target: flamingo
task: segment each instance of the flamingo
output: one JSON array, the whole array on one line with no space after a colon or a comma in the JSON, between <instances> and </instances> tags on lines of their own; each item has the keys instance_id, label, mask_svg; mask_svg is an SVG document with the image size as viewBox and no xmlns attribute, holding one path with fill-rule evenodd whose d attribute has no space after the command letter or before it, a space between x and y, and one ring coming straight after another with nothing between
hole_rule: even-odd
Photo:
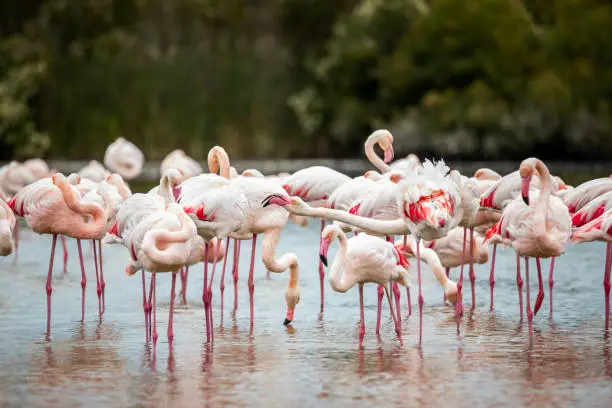
<instances>
[{"instance_id":1,"label":"flamingo","mask_svg":"<svg viewBox=\"0 0 612 408\"><path fill-rule=\"evenodd\" d=\"M74 187L70 185L62 173L57 173L50 179L43 179L31 184L22 190L13 198L9 204L12 210L24 218L34 232L53 235L46 287L47 297L47 335L50 335L51 298L52 290L51 284L54 254L58 234L76 238L81 260L82 254L80 243L81 239L93 239L99 236L106 226L106 216L103 208L97 203L83 201ZM86 280L84 267L81 262L82 282Z\"/></svg>"},{"instance_id":2,"label":"flamingo","mask_svg":"<svg viewBox=\"0 0 612 408\"><path fill-rule=\"evenodd\" d=\"M612 210L608 210L599 217L573 230L571 238L571 242L580 243L598 241L602 241L606 242L605 266L603 283L605 300L605 331L609 331L610 307L611 273L612 263ZM552 299L551 301L551 312L552 310Z\"/></svg>"},{"instance_id":3,"label":"flamingo","mask_svg":"<svg viewBox=\"0 0 612 408\"><path fill-rule=\"evenodd\" d=\"M186 155L186 154L183 150L177 149L168 154L161 163L160 168L161 173L164 174L169 169L175 169L179 171L185 179L201 174L203 170L200 164L192 158Z\"/></svg>"},{"instance_id":4,"label":"flamingo","mask_svg":"<svg viewBox=\"0 0 612 408\"><path fill-rule=\"evenodd\" d=\"M400 159L390 164L389 170L395 170L405 172L410 172L415 171L420 172L422 169L422 165L420 159L414 154L408 154L404 159Z\"/></svg>"},{"instance_id":5,"label":"flamingo","mask_svg":"<svg viewBox=\"0 0 612 408\"><path fill-rule=\"evenodd\" d=\"M310 206L314 207L325 206L328 200L336 189L351 180L348 176L326 167L320 166L313 166L298 171L286 178L283 187L290 196L299 196ZM384 129L380 129L373 132L366 140L364 146L365 154L369 161L378 169L382 172L388 172L390 168L387 163L391 161L394 155L393 148L393 137L389 131ZM324 309L324 272L322 262L319 262L320 294L320 312L323 313ZM384 159L381 159L374 150L374 145L378 145L384 152ZM324 218L321 222L321 233L325 226Z\"/></svg>"},{"instance_id":6,"label":"flamingo","mask_svg":"<svg viewBox=\"0 0 612 408\"><path fill-rule=\"evenodd\" d=\"M14 248L13 233L16 223L15 215L9 206L4 200L0 199L0 256L8 256L13 252Z\"/></svg>"},{"instance_id":7,"label":"flamingo","mask_svg":"<svg viewBox=\"0 0 612 408\"><path fill-rule=\"evenodd\" d=\"M137 194L126 201L121 207L117 218L122 227L110 232L114 234L120 233L120 237L113 242L120 242L130 250L131 259L126 268L126 273L131 276L141 269L152 273L149 303L152 307L152 339L155 348L158 337L156 326L156 273L167 272L172 273L172 281L169 320L167 335L171 347L174 339L173 326L174 301L175 297L176 272L191 259L202 259L201 248L203 248L202 239L196 235L196 227L192 221L185 213L180 205L172 203L166 205L161 197L153 195Z\"/></svg>"},{"instance_id":8,"label":"flamingo","mask_svg":"<svg viewBox=\"0 0 612 408\"><path fill-rule=\"evenodd\" d=\"M107 147L104 158L104 164L110 171L118 173L126 180L131 181L140 175L144 164L144 155L140 149L130 142L121 137L120 137Z\"/></svg>"},{"instance_id":9,"label":"flamingo","mask_svg":"<svg viewBox=\"0 0 612 408\"><path fill-rule=\"evenodd\" d=\"M23 167L27 168L37 180L52 176L52 172L49 167L47 163L43 160L39 158L32 158L34 159L29 159L23 162Z\"/></svg>"},{"instance_id":10,"label":"flamingo","mask_svg":"<svg viewBox=\"0 0 612 408\"><path fill-rule=\"evenodd\" d=\"M562 198L564 203L567 205L569 212L573 214L578 211L584 206L598 197L608 192L612 191L612 178L608 177L604 178L600 178L588 181L576 187L570 191Z\"/></svg>"},{"instance_id":11,"label":"flamingo","mask_svg":"<svg viewBox=\"0 0 612 408\"><path fill-rule=\"evenodd\" d=\"M100 182L102 181L112 174L101 164L95 160L91 160L88 164L79 170L78 175L84 179L88 179L94 182Z\"/></svg>"},{"instance_id":12,"label":"flamingo","mask_svg":"<svg viewBox=\"0 0 612 408\"><path fill-rule=\"evenodd\" d=\"M612 190L611 190L593 199L578 210L572 214L572 225L575 227L580 227L598 218L607 211L612 208Z\"/></svg>"},{"instance_id":13,"label":"flamingo","mask_svg":"<svg viewBox=\"0 0 612 408\"><path fill-rule=\"evenodd\" d=\"M517 254L517 260L521 257L525 257L526 277L526 306L528 320L531 328L534 313L538 311L544 298L539 259L535 259L538 267L539 291L533 313L530 304L528 257L542 258L557 257L564 252L571 233L572 222L567 207L561 199L552 194L554 187L553 180L545 164L537 158L527 158L520 164L519 173L522 181L521 192L521 198L517 197L508 204L504 210L501 219L492 229L488 236L499 235L510 240L512 246ZM530 184L535 173L540 181L540 192L530 191ZM551 266L549 281L549 287L552 296L554 262ZM517 275L520 275L520 266L517 265Z\"/></svg>"},{"instance_id":14,"label":"flamingo","mask_svg":"<svg viewBox=\"0 0 612 408\"><path fill-rule=\"evenodd\" d=\"M362 343L365 333L363 298L363 284L372 282L384 287L393 319L395 323L395 330L401 344L401 327L393 308L389 291L392 282L396 282L404 286L409 286L409 279L407 271L408 262L402 254L390 243L382 239L362 233L352 238L348 239L339 226L333 224L327 226L323 231L321 238L320 258L324 265L327 266L327 255L330 244L337 238L339 242L340 248L338 253L332 264L329 275L330 286L334 291L344 293L356 285L359 284L360 312L360 322L359 343Z\"/></svg>"}]
</instances>

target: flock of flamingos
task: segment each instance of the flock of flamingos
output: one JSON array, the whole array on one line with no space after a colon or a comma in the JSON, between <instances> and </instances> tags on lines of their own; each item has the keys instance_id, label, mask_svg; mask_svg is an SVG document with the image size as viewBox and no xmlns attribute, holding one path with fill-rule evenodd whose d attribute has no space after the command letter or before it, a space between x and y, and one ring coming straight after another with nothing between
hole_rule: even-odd
<instances>
[{"instance_id":1,"label":"flock of flamingos","mask_svg":"<svg viewBox=\"0 0 612 408\"><path fill-rule=\"evenodd\" d=\"M289 270L284 324L290 324L299 301L299 260L295 254L275 255L281 231L290 220L305 227L309 217L321 219L319 265L321 312L324 307L324 277L329 247L336 239L340 247L329 271L329 284L334 291L345 292L358 285L360 301L360 344L364 336L363 284L370 282L378 284L378 315L376 331L380 329L382 299L386 296L397 335L401 343L400 285L406 288L409 316L412 312L410 275L416 269L421 340L422 332L421 260L427 263L443 289L445 301L454 308L458 324L464 312L463 287L464 264L468 265L471 288L471 308L475 306L474 264L488 262L491 243L490 306L494 305L494 267L498 243L512 247L516 253L516 278L520 314L523 318L523 275L526 282L525 310L530 327L545 297L540 259L551 258L548 280L551 318L553 308L554 260L563 254L569 241L580 243L598 240L607 242L604 268L605 330L609 331L612 227L612 178L597 178L573 188L551 174L545 164L535 157L522 160L518 170L503 177L491 169L480 169L470 178L440 162L420 161L414 154L394 162L393 137L387 130L376 130L365 141L365 154L376 170L354 179L327 167L308 167L291 174L265 176L253 168L237 174L223 148L215 145L208 154L208 174L180 149L169 154L161 164L161 183L146 194L133 194L127 184L141 173L145 156L134 144L120 137L106 149L103 165L94 160L78 172L65 176L50 170L46 163L38 158L21 163L12 162L0 170L0 255L5 256L18 252L19 234L17 218L22 218L35 233L52 235L47 285L47 336L51 330L52 275L57 237L64 248L64 268L67 258L64 236L76 239L82 276L82 320L87 279L82 254L82 240L92 241L100 317L105 311L102 245L122 244L130 253L125 272L131 276L142 270L142 291L146 338L156 344L156 277L159 272L171 272L170 312L167 333L170 346L173 340L173 321L177 273L182 283L178 295L184 303L189 267L204 262L202 300L204 305L207 341L214 341L212 305L213 285L217 264L220 269L220 295L222 300L231 239L233 250L234 303L236 308L240 241L251 240L252 247L248 280L251 326L253 322L254 270L257 237L263 233L262 261L269 272L280 273ZM530 296L529 258L535 258L539 292L532 307ZM461 267L457 283L449 279L449 269ZM374 151L377 145L385 153L382 158ZM416 257L416 266L411 266L406 258ZM151 273L148 292L145 272ZM524 276L521 272L521 257L524 261Z\"/></svg>"}]
</instances>

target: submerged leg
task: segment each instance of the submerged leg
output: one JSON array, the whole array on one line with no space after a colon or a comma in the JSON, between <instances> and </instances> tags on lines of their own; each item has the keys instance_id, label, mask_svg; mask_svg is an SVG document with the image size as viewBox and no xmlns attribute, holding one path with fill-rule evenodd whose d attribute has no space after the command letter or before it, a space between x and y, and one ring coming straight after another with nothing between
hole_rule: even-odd
<instances>
[{"instance_id":1,"label":"submerged leg","mask_svg":"<svg viewBox=\"0 0 612 408\"><path fill-rule=\"evenodd\" d=\"M158 334L156 328L156 273L153 273L152 276L151 282L153 298L152 302L153 324L153 332L152 336L154 349L156 348L156 344L158 339Z\"/></svg>"},{"instance_id":2,"label":"submerged leg","mask_svg":"<svg viewBox=\"0 0 612 408\"><path fill-rule=\"evenodd\" d=\"M211 341L211 337L210 316L208 312L209 306L207 293L208 271L208 256L209 244L207 243L205 244L204 265L203 286L202 293L202 299L205 311L206 335L206 341L209 342Z\"/></svg>"},{"instance_id":3,"label":"submerged leg","mask_svg":"<svg viewBox=\"0 0 612 408\"><path fill-rule=\"evenodd\" d=\"M248 280L248 284L250 299L250 313L251 329L254 324L254 264L256 249L256 244L257 234L253 234L252 243L251 258L249 274Z\"/></svg>"},{"instance_id":4,"label":"submerged leg","mask_svg":"<svg viewBox=\"0 0 612 408\"><path fill-rule=\"evenodd\" d=\"M550 314L549 318L552 319L553 309L553 293L554 281L553 276L555 260L554 256L551 260L548 283L549 287L549 306L550 308L549 312Z\"/></svg>"},{"instance_id":5,"label":"submerged leg","mask_svg":"<svg viewBox=\"0 0 612 408\"><path fill-rule=\"evenodd\" d=\"M416 248L417 252L416 257L417 255L417 264L418 286L418 292L419 314L419 345L422 341L422 328L423 308L424 302L422 294L421 268L420 259L420 239L421 238L417 237Z\"/></svg>"},{"instance_id":6,"label":"submerged leg","mask_svg":"<svg viewBox=\"0 0 612 408\"><path fill-rule=\"evenodd\" d=\"M611 243L607 243L606 249L607 253L607 257L610 260L607 262L603 285L604 285L605 305L605 331L609 331L610 309L610 301L611 279L612 257L612 250Z\"/></svg>"},{"instance_id":7,"label":"submerged leg","mask_svg":"<svg viewBox=\"0 0 612 408\"><path fill-rule=\"evenodd\" d=\"M495 281L494 276L495 264L496 254L497 244L496 242L493 246L493 251L491 265L489 282L490 284L490 310L493 310L494 306L494 291Z\"/></svg>"},{"instance_id":8,"label":"submerged leg","mask_svg":"<svg viewBox=\"0 0 612 408\"><path fill-rule=\"evenodd\" d=\"M391 314L394 321L396 333L400 342L401 345L402 343L401 330L401 326L399 321L395 315L389 289L386 285L384 288L389 305Z\"/></svg>"},{"instance_id":9,"label":"submerged leg","mask_svg":"<svg viewBox=\"0 0 612 408\"><path fill-rule=\"evenodd\" d=\"M320 313L324 313L324 268L322 260L319 259L319 268L320 290ZM325 219L321 219L321 233L322 233L325 227L325 223L326 223Z\"/></svg>"},{"instance_id":10,"label":"submerged leg","mask_svg":"<svg viewBox=\"0 0 612 408\"><path fill-rule=\"evenodd\" d=\"M97 240L98 243L100 268L100 273L102 300L102 313L106 312L105 311L105 288L106 284L104 279L103 266L102 244L101 240ZM94 243L95 245L95 240Z\"/></svg>"},{"instance_id":11,"label":"submerged leg","mask_svg":"<svg viewBox=\"0 0 612 408\"><path fill-rule=\"evenodd\" d=\"M214 277L216 269L217 261L219 254L220 250L221 240L217 240L215 247L214 254L214 260L213 267L207 292L209 308L210 321L211 325L211 340L214 341L214 325L212 309L212 286L214 281Z\"/></svg>"},{"instance_id":12,"label":"submerged leg","mask_svg":"<svg viewBox=\"0 0 612 408\"><path fill-rule=\"evenodd\" d=\"M450 275L450 267L446 267L445 270L445 272L448 279ZM445 293L443 295L443 303L446 303L447 299L447 297Z\"/></svg>"},{"instance_id":13,"label":"submerged leg","mask_svg":"<svg viewBox=\"0 0 612 408\"><path fill-rule=\"evenodd\" d=\"M222 270L222 273L220 281L220 291L221 313L221 318L223 315L224 296L225 284L225 277L227 262L228 253L230 241L230 237L226 238L225 251ZM234 244L234 258L235 256L235 252L236 248Z\"/></svg>"},{"instance_id":14,"label":"submerged leg","mask_svg":"<svg viewBox=\"0 0 612 408\"><path fill-rule=\"evenodd\" d=\"M359 285L359 289L360 311L360 323L359 338L359 342L360 346L362 344L365 333L364 312L363 290L363 285L361 282Z\"/></svg>"},{"instance_id":15,"label":"submerged leg","mask_svg":"<svg viewBox=\"0 0 612 408\"><path fill-rule=\"evenodd\" d=\"M93 249L94 259L97 288L98 301L99 317L101 321L102 310L101 301L101 293L102 293L100 280L99 277L98 259L97 254L97 250L94 239L93 241L92 239Z\"/></svg>"},{"instance_id":16,"label":"submerged leg","mask_svg":"<svg viewBox=\"0 0 612 408\"><path fill-rule=\"evenodd\" d=\"M57 238L57 234L53 235L51 250L49 266L47 280L46 284L47 304L47 336L50 336L51 306L52 284L52 275L54 259L54 255L56 246Z\"/></svg>"},{"instance_id":17,"label":"submerged leg","mask_svg":"<svg viewBox=\"0 0 612 408\"><path fill-rule=\"evenodd\" d=\"M63 250L63 272L66 273L67 271L68 254L65 236L63 235L60 236Z\"/></svg>"},{"instance_id":18,"label":"submerged leg","mask_svg":"<svg viewBox=\"0 0 612 408\"><path fill-rule=\"evenodd\" d=\"M77 246L80 263L82 277L81 281L82 295L82 317L81 321L84 321L85 296L86 283L87 281L85 272L81 241L80 239L77 239Z\"/></svg>"},{"instance_id":19,"label":"submerged leg","mask_svg":"<svg viewBox=\"0 0 612 408\"><path fill-rule=\"evenodd\" d=\"M234 291L234 314L237 310L238 304L238 273L239 261L241 245L241 240L234 239L235 250L234 255L233 271Z\"/></svg>"},{"instance_id":20,"label":"submerged leg","mask_svg":"<svg viewBox=\"0 0 612 408\"><path fill-rule=\"evenodd\" d=\"M150 340L149 339L149 323L148 314L149 310L148 305L146 294L146 283L145 272L143 268L142 273L142 285L143 305L144 317L145 321L146 341Z\"/></svg>"},{"instance_id":21,"label":"submerged leg","mask_svg":"<svg viewBox=\"0 0 612 408\"><path fill-rule=\"evenodd\" d=\"M378 285L377 292L378 296L377 315L376 334L380 334L381 313L382 311L382 301L384 294L384 290L382 285Z\"/></svg>"},{"instance_id":22,"label":"submerged leg","mask_svg":"<svg viewBox=\"0 0 612 408\"><path fill-rule=\"evenodd\" d=\"M458 298L457 302L455 306L456 312L456 316L458 320L463 316L463 274L465 261L465 257L467 236L467 229L464 228L463 238L463 242L461 260L460 273L459 278L457 283L458 293ZM456 323L459 324L459 322Z\"/></svg>"},{"instance_id":23,"label":"submerged leg","mask_svg":"<svg viewBox=\"0 0 612 408\"><path fill-rule=\"evenodd\" d=\"M520 258L517 252L516 257L516 278L519 300L520 319L522 320L523 318L523 298L522 291L523 281L521 277L520 270Z\"/></svg>"},{"instance_id":24,"label":"submerged leg","mask_svg":"<svg viewBox=\"0 0 612 408\"><path fill-rule=\"evenodd\" d=\"M172 272L172 281L170 299L170 303L169 320L167 334L168 339L170 348L172 347L174 335L173 330L173 322L174 308L175 296L176 280L176 276L177 272Z\"/></svg>"},{"instance_id":25,"label":"submerged leg","mask_svg":"<svg viewBox=\"0 0 612 408\"><path fill-rule=\"evenodd\" d=\"M529 270L529 258L525 256L525 264L526 286L526 311L529 324L531 328L531 326L533 318L533 314L530 303L530 299Z\"/></svg>"}]
</instances>

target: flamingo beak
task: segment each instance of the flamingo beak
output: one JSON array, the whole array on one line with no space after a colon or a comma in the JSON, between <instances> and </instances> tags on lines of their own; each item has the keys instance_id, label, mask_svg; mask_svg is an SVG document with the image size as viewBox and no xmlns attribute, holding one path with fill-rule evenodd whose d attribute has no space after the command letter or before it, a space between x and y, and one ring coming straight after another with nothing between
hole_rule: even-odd
<instances>
[{"instance_id":1,"label":"flamingo beak","mask_svg":"<svg viewBox=\"0 0 612 408\"><path fill-rule=\"evenodd\" d=\"M531 179L531 175L527 177L523 177L522 179L521 190L521 196L526 205L529 205L529 188Z\"/></svg>"},{"instance_id":2,"label":"flamingo beak","mask_svg":"<svg viewBox=\"0 0 612 408\"><path fill-rule=\"evenodd\" d=\"M391 162L392 161L394 157L394 152L392 144L391 146L390 144L388 148L384 150L384 162L387 163Z\"/></svg>"},{"instance_id":3,"label":"flamingo beak","mask_svg":"<svg viewBox=\"0 0 612 408\"><path fill-rule=\"evenodd\" d=\"M294 309L289 309L286 314L285 321L284 319L283 325L287 326L288 325L291 323L294 318Z\"/></svg>"},{"instance_id":4,"label":"flamingo beak","mask_svg":"<svg viewBox=\"0 0 612 408\"><path fill-rule=\"evenodd\" d=\"M282 206L289 205L291 204L291 200L287 197L283 196L279 194L272 194L264 199L262 202L262 205L264 208L270 205L276 204L277 205Z\"/></svg>"},{"instance_id":5,"label":"flamingo beak","mask_svg":"<svg viewBox=\"0 0 612 408\"><path fill-rule=\"evenodd\" d=\"M172 193L174 197L176 203L177 202L179 201L179 197L181 193L181 187L179 186L173 186L172 189Z\"/></svg>"},{"instance_id":6,"label":"flamingo beak","mask_svg":"<svg viewBox=\"0 0 612 408\"><path fill-rule=\"evenodd\" d=\"M323 238L321 239L320 250L320 254L319 254L321 262L327 267L328 265L327 255L328 251L331 241L329 238Z\"/></svg>"}]
</instances>

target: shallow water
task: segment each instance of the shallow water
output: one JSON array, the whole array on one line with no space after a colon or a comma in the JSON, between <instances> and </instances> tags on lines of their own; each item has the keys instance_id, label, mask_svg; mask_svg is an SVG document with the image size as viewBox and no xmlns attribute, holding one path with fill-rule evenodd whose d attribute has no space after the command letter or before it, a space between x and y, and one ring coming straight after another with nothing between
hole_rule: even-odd
<instances>
[{"instance_id":1,"label":"shallow water","mask_svg":"<svg viewBox=\"0 0 612 408\"><path fill-rule=\"evenodd\" d=\"M150 406L268 406L451 406L609 406L612 402L612 341L603 334L603 244L571 245L565 255L556 262L553 321L549 324L548 291L540 313L535 318L531 339L527 324L519 322L514 253L508 248L498 251L494 312L489 310L488 265L477 266L477 309L471 314L469 279L465 281L466 314L458 337L451 307L443 305L441 288L424 266L424 341L419 347L416 287L413 296L415 314L406 320L406 292L402 290L404 345L400 347L385 303L383 307L383 326L380 337L376 337L376 285L365 286L366 334L362 349L358 345L358 289L342 294L333 292L326 283L326 311L319 316L319 287L317 267L318 223L314 222L305 230L291 224L284 232L278 252L294 251L301 261L301 298L292 327L284 327L286 275L273 275L269 281L259 258L255 269L255 325L250 332L247 278L251 242L242 243L238 311L233 315L233 282L228 272L223 316L217 283L214 290L215 345L205 344L204 315L201 301L202 265L190 269L187 306L176 306L174 348L170 354L166 336L171 275L158 275L157 327L160 336L155 357L144 337L140 274L129 278L123 271L129 255L122 247L104 247L107 310L99 323L92 252L88 243L84 248L88 278L85 323L80 322L80 279L75 240L68 240L70 256L67 274L62 273L60 245L56 257L53 288L51 340L45 340L46 297L44 288L51 238L22 230L21 253L16 264L11 256L0 261L0 407ZM532 302L538 289L534 263L530 269ZM543 261L544 277L548 276L548 261ZM334 258L335 244L329 256Z\"/></svg>"}]
</instances>

